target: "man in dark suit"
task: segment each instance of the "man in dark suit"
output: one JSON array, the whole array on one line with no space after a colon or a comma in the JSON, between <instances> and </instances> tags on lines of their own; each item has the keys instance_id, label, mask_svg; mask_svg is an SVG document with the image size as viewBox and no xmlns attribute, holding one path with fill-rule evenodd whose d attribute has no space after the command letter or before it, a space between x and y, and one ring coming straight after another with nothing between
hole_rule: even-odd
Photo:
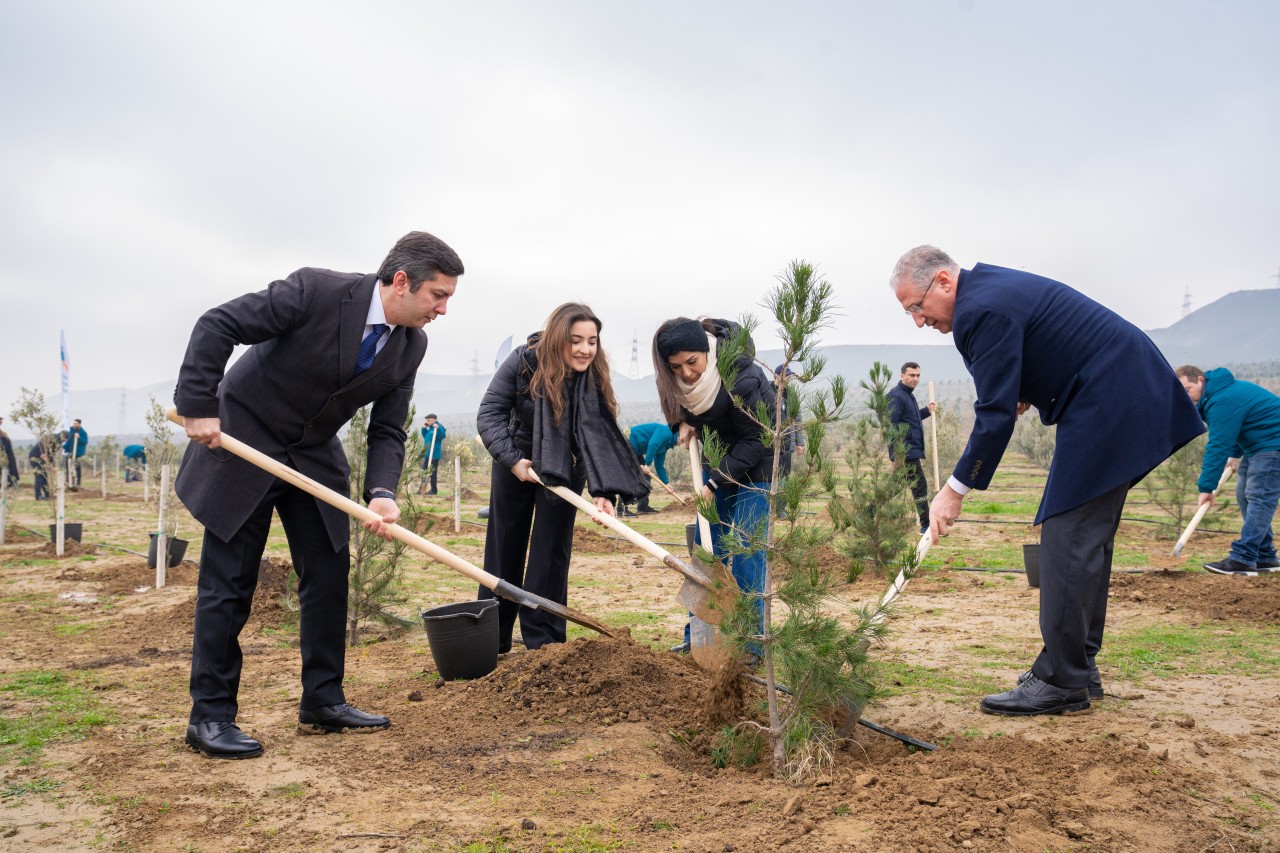
<instances>
[{"instance_id":1,"label":"man in dark suit","mask_svg":"<svg viewBox=\"0 0 1280 853\"><path fill-rule=\"evenodd\" d=\"M902 366L899 384L889 391L889 411L891 424L902 428L903 464L907 470L912 494L917 510L921 534L929 527L929 506L927 484L922 465L925 454L922 420L931 416L936 409L936 403L930 402L924 407L919 407L913 394L920 381L921 371L919 363L907 362ZM895 461L895 448L892 443L889 448L890 459Z\"/></svg>"},{"instance_id":2,"label":"man in dark suit","mask_svg":"<svg viewBox=\"0 0 1280 853\"><path fill-rule=\"evenodd\" d=\"M174 400L191 440L175 484L178 496L205 529L199 576L190 688L193 704L186 736L187 745L213 758L247 758L262 754L262 745L242 732L235 723L242 656L237 638L247 619L273 511L280 515L298 579L302 681L299 720L302 731L335 732L387 728L390 720L348 706L342 689L350 527L347 515L219 448L222 426L232 436L342 494L348 494L349 466L336 433L360 407L372 403L363 498L383 521L364 523L372 533L387 536L384 526L400 519L395 494L405 453L405 424L416 373L428 343L422 326L444 313L464 268L456 253L440 240L424 232L410 232L393 247L375 276L304 267L260 292L245 295L208 311L196 322L179 375ZM225 366L237 343L251 346L229 370Z\"/></svg>"},{"instance_id":3,"label":"man in dark suit","mask_svg":"<svg viewBox=\"0 0 1280 853\"><path fill-rule=\"evenodd\" d=\"M1165 359L1143 332L1106 308L1061 283L1027 273L981 264L965 271L940 249L921 245L900 258L889 282L898 300L919 327L928 326L944 334L951 333L977 388L976 419L966 449L929 509L934 538L947 535L969 490L987 488L1012 434L1017 417L1034 405L1046 425L1057 425L1056 450L1035 523L1043 525L1041 539L1040 625L1044 646L1033 665L1011 691L984 697L980 707L987 713L1014 715L1079 713L1090 710L1090 700L1103 698L1103 689L1095 658L1102 645L1114 539L1128 490L1177 449L1204 431L1197 413Z\"/></svg>"}]
</instances>

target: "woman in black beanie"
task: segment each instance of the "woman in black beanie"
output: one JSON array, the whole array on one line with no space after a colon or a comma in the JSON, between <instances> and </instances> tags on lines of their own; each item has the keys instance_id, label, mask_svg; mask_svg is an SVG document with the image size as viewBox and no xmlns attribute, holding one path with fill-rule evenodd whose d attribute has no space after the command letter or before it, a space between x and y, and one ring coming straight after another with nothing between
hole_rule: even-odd
<instances>
[{"instance_id":1,"label":"woman in black beanie","mask_svg":"<svg viewBox=\"0 0 1280 853\"><path fill-rule=\"evenodd\" d=\"M586 486L599 510L613 516L612 495L621 494L625 500L637 500L650 492L648 482L616 422L617 405L611 384L609 365L599 337L602 324L587 305L569 302L554 309L541 332L533 334L499 367L478 409L477 430L494 460L484 561L486 570L543 598L567 604L567 580L576 508L537 483L533 471L548 485L565 486L577 494ZM514 622L519 614L523 642L529 650L566 639L565 619L504 600L499 603L499 652L511 649ZM489 589L480 587L479 598L493 598Z\"/></svg>"},{"instance_id":2,"label":"woman in black beanie","mask_svg":"<svg viewBox=\"0 0 1280 853\"><path fill-rule=\"evenodd\" d=\"M768 496L772 475L772 450L762 445L760 425L734 403L734 398L740 398L745 409L753 412L761 401L773 412L775 401L774 383L754 361L754 346L734 365L736 376L733 387L726 387L717 368L717 348L741 329L731 321L712 319L693 320L682 316L661 324L652 343L658 397L668 423L679 426L680 444L687 447L690 436L709 428L728 448L719 466L712 469L703 452L704 498L713 499L721 522L712 526L713 549L717 557L724 558L727 552L721 547L721 538L732 530L742 543L746 538L743 532L754 528L768 518ZM759 551L732 556L731 571L742 592L763 593L766 555ZM763 601L757 597L756 604L762 629ZM684 649L689 645L689 629L685 626Z\"/></svg>"}]
</instances>

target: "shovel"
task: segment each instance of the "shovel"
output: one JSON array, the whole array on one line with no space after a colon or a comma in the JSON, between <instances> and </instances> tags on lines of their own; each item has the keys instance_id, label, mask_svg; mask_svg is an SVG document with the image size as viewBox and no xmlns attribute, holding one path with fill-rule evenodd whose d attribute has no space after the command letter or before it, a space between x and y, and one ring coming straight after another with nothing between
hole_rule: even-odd
<instances>
[{"instance_id":1,"label":"shovel","mask_svg":"<svg viewBox=\"0 0 1280 853\"><path fill-rule=\"evenodd\" d=\"M738 595L738 588L731 574L718 562L711 568L713 577L704 572L701 565L692 565L681 560L616 518L601 512L589 501L565 487L548 485L539 478L539 482L547 489L584 512L594 520L610 528L641 549L660 560L668 567L680 573L685 578L676 597L679 602L705 622L719 624L725 611L733 607Z\"/></svg>"},{"instance_id":2,"label":"shovel","mask_svg":"<svg viewBox=\"0 0 1280 853\"><path fill-rule=\"evenodd\" d=\"M605 636L614 636L608 628L580 612L528 592L489 573L405 528L393 524L384 526L393 538L445 565L492 591L496 596L532 609L540 609L593 630ZM233 454L362 521L381 521L381 517L368 508L292 469L223 432L221 436L221 447ZM181 426L185 423L173 408L166 413L169 420Z\"/></svg>"},{"instance_id":3,"label":"shovel","mask_svg":"<svg viewBox=\"0 0 1280 853\"><path fill-rule=\"evenodd\" d=\"M686 502L684 498L677 494L669 484L662 482L652 470L648 470L649 477L659 484L673 497L683 506Z\"/></svg>"},{"instance_id":4,"label":"shovel","mask_svg":"<svg viewBox=\"0 0 1280 853\"><path fill-rule=\"evenodd\" d=\"M1172 552L1173 557L1180 556L1185 545L1212 504L1206 502L1199 507L1184 532L1177 541ZM1217 486L1212 494L1216 496L1230 477L1234 470L1231 465L1227 465L1224 470Z\"/></svg>"},{"instance_id":5,"label":"shovel","mask_svg":"<svg viewBox=\"0 0 1280 853\"><path fill-rule=\"evenodd\" d=\"M721 644L717 624L702 619L695 614L690 620L690 654L702 668L713 671L723 666L729 657ZM691 473L695 498L701 493L704 484L703 480L700 443L695 435L691 435L688 446L690 455ZM709 523L701 513L696 513L699 532L699 540L706 551L714 553L714 546ZM715 561L732 581L732 575L722 562ZM735 590L737 581L733 581Z\"/></svg>"}]
</instances>

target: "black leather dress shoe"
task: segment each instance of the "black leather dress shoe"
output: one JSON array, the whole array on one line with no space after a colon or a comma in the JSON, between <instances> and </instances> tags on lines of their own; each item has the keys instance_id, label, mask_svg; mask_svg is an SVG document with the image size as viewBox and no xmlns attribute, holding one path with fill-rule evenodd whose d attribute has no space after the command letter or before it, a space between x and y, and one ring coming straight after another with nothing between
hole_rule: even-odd
<instances>
[{"instance_id":1,"label":"black leather dress shoe","mask_svg":"<svg viewBox=\"0 0 1280 853\"><path fill-rule=\"evenodd\" d=\"M1089 700L1100 700L1106 698L1099 671L1095 664L1091 669L1087 689ZM1017 685L1021 685L1033 677L1033 671L1029 669L1020 675L1017 681Z\"/></svg>"},{"instance_id":2,"label":"black leather dress shoe","mask_svg":"<svg viewBox=\"0 0 1280 853\"><path fill-rule=\"evenodd\" d=\"M1257 576L1258 572L1256 568L1228 557L1220 561L1205 563L1204 568L1211 572L1227 575L1248 576Z\"/></svg>"},{"instance_id":3,"label":"black leather dress shoe","mask_svg":"<svg viewBox=\"0 0 1280 853\"><path fill-rule=\"evenodd\" d=\"M201 753L210 758L229 759L244 759L256 757L263 753L262 744L242 732L234 722L207 722L203 723L189 724L184 740L190 748Z\"/></svg>"},{"instance_id":4,"label":"black leather dress shoe","mask_svg":"<svg viewBox=\"0 0 1280 853\"><path fill-rule=\"evenodd\" d=\"M985 696L981 701L979 709L985 713L1012 716L1078 714L1090 711L1091 707L1087 688L1070 689L1055 687L1033 675L1012 689L1003 693Z\"/></svg>"},{"instance_id":5,"label":"black leather dress shoe","mask_svg":"<svg viewBox=\"0 0 1280 853\"><path fill-rule=\"evenodd\" d=\"M341 704L299 711L299 726L312 731L327 733L339 733L347 729L359 731L369 731L389 728L391 724L387 717L366 713L348 704Z\"/></svg>"}]
</instances>

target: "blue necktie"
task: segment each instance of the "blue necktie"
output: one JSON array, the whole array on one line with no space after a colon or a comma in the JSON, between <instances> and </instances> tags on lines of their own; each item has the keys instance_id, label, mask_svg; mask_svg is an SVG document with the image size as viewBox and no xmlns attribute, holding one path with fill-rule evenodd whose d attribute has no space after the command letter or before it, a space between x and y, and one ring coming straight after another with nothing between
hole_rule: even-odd
<instances>
[{"instance_id":1,"label":"blue necktie","mask_svg":"<svg viewBox=\"0 0 1280 853\"><path fill-rule=\"evenodd\" d=\"M388 328L388 324L373 324L371 331L365 336L360 345L352 378L367 370L374 360L377 350L377 343Z\"/></svg>"}]
</instances>

